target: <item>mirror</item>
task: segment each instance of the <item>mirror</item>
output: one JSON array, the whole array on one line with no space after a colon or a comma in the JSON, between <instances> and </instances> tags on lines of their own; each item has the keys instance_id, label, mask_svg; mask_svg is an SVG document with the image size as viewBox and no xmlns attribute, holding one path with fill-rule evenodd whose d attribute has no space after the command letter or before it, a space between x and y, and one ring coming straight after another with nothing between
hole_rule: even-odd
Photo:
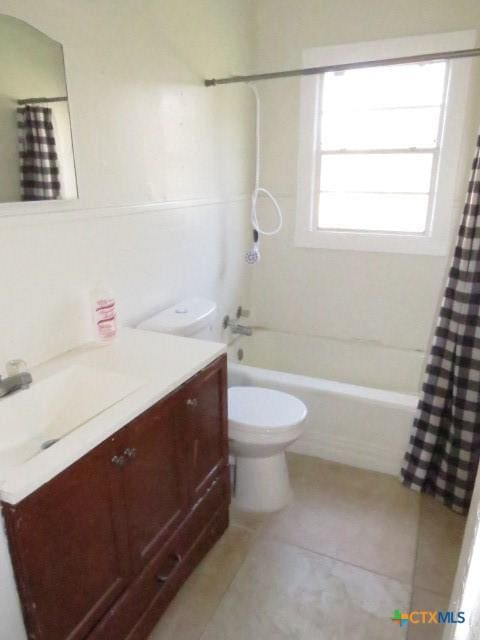
<instances>
[{"instance_id":1,"label":"mirror","mask_svg":"<svg viewBox=\"0 0 480 640\"><path fill-rule=\"evenodd\" d=\"M65 200L77 198L77 190L63 52L62 45L21 20L0 14L0 203L40 200Z\"/></svg>"}]
</instances>

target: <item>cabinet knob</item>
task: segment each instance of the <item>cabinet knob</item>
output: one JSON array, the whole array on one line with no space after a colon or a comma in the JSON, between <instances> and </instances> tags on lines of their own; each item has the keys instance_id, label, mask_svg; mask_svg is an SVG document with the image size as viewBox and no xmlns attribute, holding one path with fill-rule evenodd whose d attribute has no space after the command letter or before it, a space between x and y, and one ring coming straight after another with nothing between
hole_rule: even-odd
<instances>
[{"instance_id":1,"label":"cabinet knob","mask_svg":"<svg viewBox=\"0 0 480 640\"><path fill-rule=\"evenodd\" d=\"M188 398L186 402L187 406L189 406L193 408L197 407L198 403L198 400L195 398Z\"/></svg>"},{"instance_id":2,"label":"cabinet knob","mask_svg":"<svg viewBox=\"0 0 480 640\"><path fill-rule=\"evenodd\" d=\"M123 467L125 465L126 461L126 459L124 455L120 455L118 456L116 455L111 458L112 463L119 467Z\"/></svg>"},{"instance_id":3,"label":"cabinet knob","mask_svg":"<svg viewBox=\"0 0 480 640\"><path fill-rule=\"evenodd\" d=\"M131 448L129 447L124 450L123 455L131 459L135 458L137 454L137 452L136 448Z\"/></svg>"},{"instance_id":4,"label":"cabinet knob","mask_svg":"<svg viewBox=\"0 0 480 640\"><path fill-rule=\"evenodd\" d=\"M173 565L168 573L162 574L158 574L156 578L158 583L163 586L168 580L170 576L177 567L182 560L182 556L179 554L174 552L170 554L170 558L173 562Z\"/></svg>"}]
</instances>

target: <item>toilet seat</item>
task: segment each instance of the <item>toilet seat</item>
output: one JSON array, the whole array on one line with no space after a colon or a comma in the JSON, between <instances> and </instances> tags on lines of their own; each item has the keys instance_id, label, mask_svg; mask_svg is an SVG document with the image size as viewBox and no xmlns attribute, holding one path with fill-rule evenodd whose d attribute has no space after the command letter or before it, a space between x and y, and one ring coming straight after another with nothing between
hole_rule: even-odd
<instances>
[{"instance_id":1,"label":"toilet seat","mask_svg":"<svg viewBox=\"0 0 480 640\"><path fill-rule=\"evenodd\" d=\"M307 410L303 402L291 395L277 390L259 387L235 386L228 389L229 429L229 437L240 440L279 441L288 440L298 434L300 426L303 422L307 414Z\"/></svg>"}]
</instances>

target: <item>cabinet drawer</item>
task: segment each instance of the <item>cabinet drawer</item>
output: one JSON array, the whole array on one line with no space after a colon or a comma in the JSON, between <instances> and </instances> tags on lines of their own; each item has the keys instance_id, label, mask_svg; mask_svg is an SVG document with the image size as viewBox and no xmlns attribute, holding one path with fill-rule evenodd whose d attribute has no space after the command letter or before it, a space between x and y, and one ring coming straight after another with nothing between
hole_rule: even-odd
<instances>
[{"instance_id":1,"label":"cabinet drawer","mask_svg":"<svg viewBox=\"0 0 480 640\"><path fill-rule=\"evenodd\" d=\"M174 537L162 552L155 557L121 597L88 637L88 640L122 640L128 637L132 629L141 618L152 602L164 597L165 593L170 593L170 586L176 579L184 560L182 556L176 552L176 546L177 536Z\"/></svg>"},{"instance_id":2,"label":"cabinet drawer","mask_svg":"<svg viewBox=\"0 0 480 640\"><path fill-rule=\"evenodd\" d=\"M184 556L186 555L191 547L195 542L199 534L221 505L230 501L229 474L228 467L225 467L209 486L204 495L196 504L193 509L180 528L177 535L177 552Z\"/></svg>"},{"instance_id":3,"label":"cabinet drawer","mask_svg":"<svg viewBox=\"0 0 480 640\"><path fill-rule=\"evenodd\" d=\"M146 640L170 602L193 570L221 536L228 526L228 504L224 503L217 511L201 532L194 545L183 560L179 567L162 591L158 593L135 626L124 640ZM104 640L120 640L120 638L110 638L105 636Z\"/></svg>"},{"instance_id":4,"label":"cabinet drawer","mask_svg":"<svg viewBox=\"0 0 480 640\"><path fill-rule=\"evenodd\" d=\"M152 608L157 613L151 626L171 600L181 584L228 525L229 481L228 469L226 469L211 484L202 500L198 502L195 508L163 548L148 565L90 634L87 640L122 640L126 638L143 638L138 629L140 624L144 624L143 619Z\"/></svg>"}]
</instances>

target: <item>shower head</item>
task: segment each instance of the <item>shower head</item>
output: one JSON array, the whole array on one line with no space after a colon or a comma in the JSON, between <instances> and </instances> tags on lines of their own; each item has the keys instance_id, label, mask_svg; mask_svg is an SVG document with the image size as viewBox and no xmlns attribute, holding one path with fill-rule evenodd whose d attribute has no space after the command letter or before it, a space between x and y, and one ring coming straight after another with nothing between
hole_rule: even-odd
<instances>
[{"instance_id":1,"label":"shower head","mask_svg":"<svg viewBox=\"0 0 480 640\"><path fill-rule=\"evenodd\" d=\"M256 263L260 260L260 253L257 246L255 244L252 249L248 250L245 254L245 262L252 265Z\"/></svg>"}]
</instances>

